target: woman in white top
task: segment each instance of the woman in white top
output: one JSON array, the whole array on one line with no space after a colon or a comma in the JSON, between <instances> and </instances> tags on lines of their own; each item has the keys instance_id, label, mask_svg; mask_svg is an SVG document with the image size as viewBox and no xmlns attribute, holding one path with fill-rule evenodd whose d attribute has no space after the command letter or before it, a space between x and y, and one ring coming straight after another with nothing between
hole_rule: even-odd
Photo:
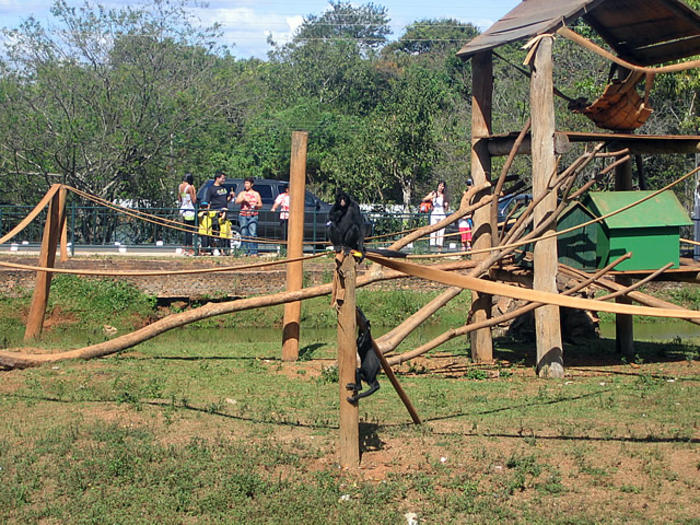
<instances>
[{"instance_id":1,"label":"woman in white top","mask_svg":"<svg viewBox=\"0 0 700 525\"><path fill-rule=\"evenodd\" d=\"M432 205L432 209L430 215L430 225L433 225L445 219L449 207L448 198L446 192L446 185L445 181L439 181L436 190L429 192L423 199L423 201L431 201ZM442 251L444 240L444 228L437 231L430 233L430 246L436 248L438 252Z\"/></svg>"},{"instance_id":2,"label":"woman in white top","mask_svg":"<svg viewBox=\"0 0 700 525\"><path fill-rule=\"evenodd\" d=\"M190 172L184 175L183 181L178 188L178 193L179 213L182 218L185 225L188 229L185 233L185 254L194 255L192 243L192 231L195 227L195 216L196 190L193 184L193 176Z\"/></svg>"}]
</instances>

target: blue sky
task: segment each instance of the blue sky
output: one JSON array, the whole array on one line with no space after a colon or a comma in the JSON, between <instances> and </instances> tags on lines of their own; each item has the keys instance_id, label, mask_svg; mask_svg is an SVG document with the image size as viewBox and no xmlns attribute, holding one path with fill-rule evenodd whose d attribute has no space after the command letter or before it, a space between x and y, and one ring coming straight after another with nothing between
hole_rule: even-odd
<instances>
[{"instance_id":1,"label":"blue sky","mask_svg":"<svg viewBox=\"0 0 700 525\"><path fill-rule=\"evenodd\" d=\"M193 9L205 26L217 21L222 27L224 44L233 45L233 54L241 58L255 57L264 58L269 47L266 42L268 33L278 42L285 42L302 21L304 16L321 13L330 6L326 0L210 0L207 8ZM387 7L394 38L401 34L407 25L419 19L454 18L463 22L470 22L483 30L517 5L520 0L446 0L434 3L421 0L376 0L372 3ZM50 22L49 8L52 1L26 0L0 0L0 26L5 27L15 27L24 19L32 15L43 24ZM139 3L117 0L98 0L90 3L99 3L107 7L114 7ZM67 0L69 5L77 7L84 5L82 1ZM367 2L353 2L360 5Z\"/></svg>"}]
</instances>

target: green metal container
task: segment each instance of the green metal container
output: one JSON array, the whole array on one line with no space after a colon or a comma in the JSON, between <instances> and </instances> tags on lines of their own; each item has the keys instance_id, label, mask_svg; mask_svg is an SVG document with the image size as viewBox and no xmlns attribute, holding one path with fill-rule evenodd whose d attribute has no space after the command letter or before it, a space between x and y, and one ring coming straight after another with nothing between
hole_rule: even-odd
<instances>
[{"instance_id":1,"label":"green metal container","mask_svg":"<svg viewBox=\"0 0 700 525\"><path fill-rule=\"evenodd\" d=\"M679 247L680 227L692 225L688 215L673 192L669 190L627 210L602 220L602 227L596 231L592 230L583 235L586 249L590 248L591 243L596 245L596 268L602 268L613 260L627 252L632 252L632 257L615 266L615 270L654 270L672 261L674 269L679 266ZM653 191L616 191L612 192L590 192L582 202L582 207L594 216L599 217L622 208L640 199L653 193ZM590 253L584 260L590 260ZM584 217L582 212L577 216Z\"/></svg>"}]
</instances>

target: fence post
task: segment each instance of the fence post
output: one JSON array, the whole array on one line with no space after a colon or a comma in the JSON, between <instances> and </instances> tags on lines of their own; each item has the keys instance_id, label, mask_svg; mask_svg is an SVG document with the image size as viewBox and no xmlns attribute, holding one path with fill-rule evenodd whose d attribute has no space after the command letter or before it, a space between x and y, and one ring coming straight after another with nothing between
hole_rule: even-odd
<instances>
[{"instance_id":1,"label":"fence post","mask_svg":"<svg viewBox=\"0 0 700 525\"><path fill-rule=\"evenodd\" d=\"M355 260L352 255L346 255L340 262L341 254L336 257L338 291L336 295L338 303L337 329L338 349L338 364L340 399L340 434L339 441L340 463L342 467L358 467L360 458L359 443L359 407L357 403L351 403L348 399L352 392L347 390L347 384L356 382L355 372L357 367L356 328L356 275Z\"/></svg>"},{"instance_id":2,"label":"fence post","mask_svg":"<svg viewBox=\"0 0 700 525\"><path fill-rule=\"evenodd\" d=\"M306 160L308 132L294 131L292 135L292 142L290 172L290 214L288 222L287 249L287 255L289 259L299 258L303 256L303 233L304 229ZM299 352L300 321L301 313L301 301L286 303L284 309L282 355L283 361L297 361ZM287 291L300 290L303 286L303 261L287 263L286 278Z\"/></svg>"},{"instance_id":3,"label":"fence post","mask_svg":"<svg viewBox=\"0 0 700 525\"><path fill-rule=\"evenodd\" d=\"M52 273L47 271L37 271L34 290L24 337L25 342L37 337L41 334L51 283ZM49 205L42 241L39 259L39 266L43 267L52 268L54 265L60 230L60 192L56 192Z\"/></svg>"}]
</instances>

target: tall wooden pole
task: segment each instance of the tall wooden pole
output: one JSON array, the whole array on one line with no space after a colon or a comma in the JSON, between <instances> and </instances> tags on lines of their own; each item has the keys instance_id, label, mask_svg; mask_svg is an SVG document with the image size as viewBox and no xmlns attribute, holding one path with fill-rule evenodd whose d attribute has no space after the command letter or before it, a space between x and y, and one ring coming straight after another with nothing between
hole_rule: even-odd
<instances>
[{"instance_id":1,"label":"tall wooden pole","mask_svg":"<svg viewBox=\"0 0 700 525\"><path fill-rule=\"evenodd\" d=\"M534 228L556 209L557 203L557 194L548 190L548 183L556 165L554 146L555 120L553 94L552 36L546 36L537 43L532 70L530 89L532 136L533 192L534 199L543 194L548 194L534 209ZM564 375L559 306L545 305L535 309L536 344L537 348L537 370L540 377L553 377L560 378ZM534 249L534 289L558 293L556 279L558 268L557 242L555 237L536 242ZM556 230L556 224L553 224L543 235Z\"/></svg>"},{"instance_id":2,"label":"tall wooden pole","mask_svg":"<svg viewBox=\"0 0 700 525\"><path fill-rule=\"evenodd\" d=\"M616 314L616 348L619 353L629 359L635 355L634 346L633 316L626 314ZM615 191L624 191L633 189L632 178L632 163L630 159L626 162L615 167ZM626 287L632 285L632 280L629 276L619 275L615 277L615 282ZM614 301L625 304L632 304L632 300L625 296L621 296Z\"/></svg>"},{"instance_id":3,"label":"tall wooden pole","mask_svg":"<svg viewBox=\"0 0 700 525\"><path fill-rule=\"evenodd\" d=\"M343 260L338 269L337 281L339 289L336 297L343 298L338 300L338 309L337 326L339 382L340 386L340 437L339 441L340 457L340 464L344 467L355 467L359 465L360 456L359 445L359 408L357 403L350 403L347 398L354 393L346 388L348 384L355 383L355 373L357 365L356 328L356 276L355 261L352 256L348 255Z\"/></svg>"},{"instance_id":4,"label":"tall wooden pole","mask_svg":"<svg viewBox=\"0 0 700 525\"><path fill-rule=\"evenodd\" d=\"M483 139L491 134L492 116L493 68L491 51L475 54L472 60L472 123L471 178L476 186L490 181L491 169L491 157L488 151L487 141ZM474 226L472 245L475 250L490 248L492 244L492 235L490 223L490 213L488 207L483 207L475 211L473 216ZM490 362L493 358L493 345L490 327L470 332L471 354L475 362ZM486 321L491 316L492 296L472 292L472 303L469 322L474 323ZM489 252L472 256L477 261L489 257ZM484 195L476 194L474 200L479 199Z\"/></svg>"},{"instance_id":5,"label":"tall wooden pole","mask_svg":"<svg viewBox=\"0 0 700 525\"><path fill-rule=\"evenodd\" d=\"M287 255L290 259L303 257L304 206L306 161L308 136L308 132L294 131L292 135L291 160L290 167L290 214L288 224L288 234ZM285 304L283 328L282 357L283 361L297 361L299 353L300 321L301 313L301 301ZM288 291L300 290L303 285L303 261L299 261L287 264L286 283Z\"/></svg>"},{"instance_id":6,"label":"tall wooden pole","mask_svg":"<svg viewBox=\"0 0 700 525\"><path fill-rule=\"evenodd\" d=\"M36 275L35 286L25 331L24 340L28 341L39 336L43 329L43 324L51 284L52 272L37 271ZM49 205L42 241L38 266L51 268L54 266L58 240L60 231L60 190L53 197Z\"/></svg>"}]
</instances>

